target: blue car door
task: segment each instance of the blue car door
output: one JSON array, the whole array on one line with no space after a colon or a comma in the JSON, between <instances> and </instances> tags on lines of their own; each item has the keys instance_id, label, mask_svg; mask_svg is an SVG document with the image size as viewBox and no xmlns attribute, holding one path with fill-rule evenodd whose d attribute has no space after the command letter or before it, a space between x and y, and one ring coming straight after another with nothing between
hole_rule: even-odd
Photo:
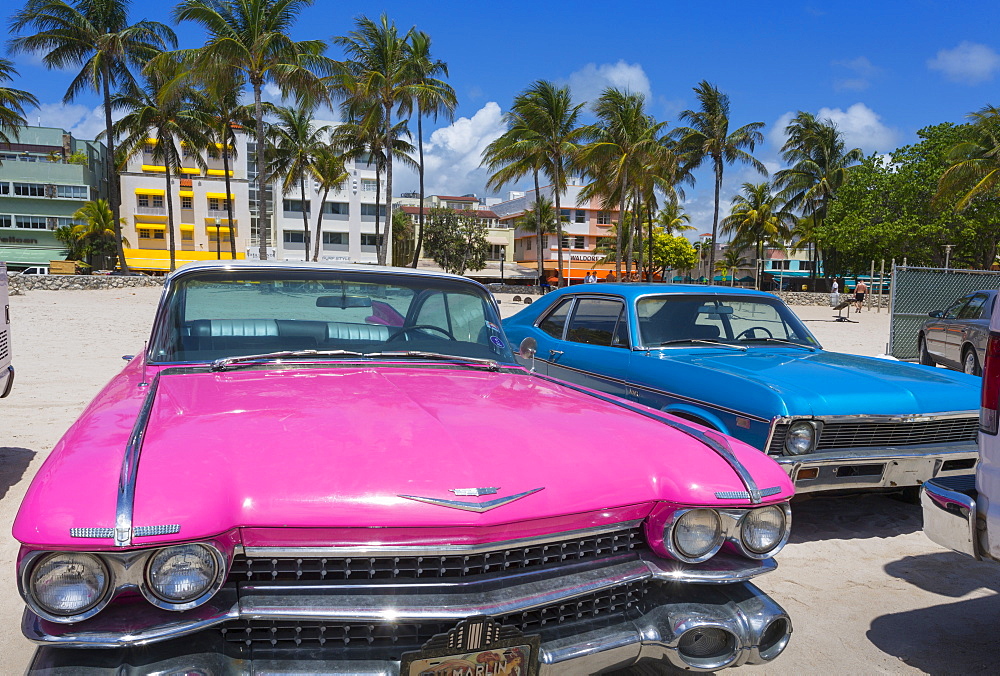
<instances>
[{"instance_id":1,"label":"blue car door","mask_svg":"<svg viewBox=\"0 0 1000 676\"><path fill-rule=\"evenodd\" d=\"M626 382L631 354L627 312L623 301L619 298L603 296L577 296L569 316L562 341L556 341L544 358L548 357L548 374L575 383L622 397L626 396Z\"/></svg>"}]
</instances>

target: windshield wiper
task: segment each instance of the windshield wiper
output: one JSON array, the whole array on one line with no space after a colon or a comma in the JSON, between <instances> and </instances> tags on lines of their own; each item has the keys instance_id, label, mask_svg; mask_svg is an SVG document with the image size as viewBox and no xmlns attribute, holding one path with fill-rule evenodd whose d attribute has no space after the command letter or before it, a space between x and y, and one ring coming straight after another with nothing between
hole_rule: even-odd
<instances>
[{"instance_id":1,"label":"windshield wiper","mask_svg":"<svg viewBox=\"0 0 1000 676\"><path fill-rule=\"evenodd\" d=\"M745 352L748 348L744 346L735 345L719 341L707 339L674 339L659 343L658 347L661 347L676 344L695 343L721 347L725 347Z\"/></svg>"},{"instance_id":2,"label":"windshield wiper","mask_svg":"<svg viewBox=\"0 0 1000 676\"><path fill-rule=\"evenodd\" d=\"M320 350L308 349L306 350L280 351L266 353L222 358L214 360L211 364L211 371L223 371L232 365L250 362L276 359L339 356L346 356L368 358L381 357L404 358L435 359L458 361L486 365L492 371L500 371L500 364L494 360L467 357L433 352L415 351L387 351L366 353L344 350Z\"/></svg>"},{"instance_id":3,"label":"windshield wiper","mask_svg":"<svg viewBox=\"0 0 1000 676\"><path fill-rule=\"evenodd\" d=\"M806 349L814 353L817 349L815 346L807 345L787 340L770 337L765 337L763 338L758 338L744 339L744 342L755 342L759 341L780 343L791 346Z\"/></svg>"},{"instance_id":4,"label":"windshield wiper","mask_svg":"<svg viewBox=\"0 0 1000 676\"><path fill-rule=\"evenodd\" d=\"M500 365L496 360L468 357L434 352L418 351L384 351L382 352L366 353L364 357L381 357L431 359L458 361L483 365L488 366L490 371L500 371Z\"/></svg>"}]
</instances>

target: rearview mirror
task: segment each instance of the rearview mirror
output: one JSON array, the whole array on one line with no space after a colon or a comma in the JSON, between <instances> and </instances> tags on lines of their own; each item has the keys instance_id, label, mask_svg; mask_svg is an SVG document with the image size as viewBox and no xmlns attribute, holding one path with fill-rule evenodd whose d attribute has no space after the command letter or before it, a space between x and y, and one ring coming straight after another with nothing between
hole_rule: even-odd
<instances>
[{"instance_id":1,"label":"rearview mirror","mask_svg":"<svg viewBox=\"0 0 1000 676\"><path fill-rule=\"evenodd\" d=\"M942 316L943 312L940 310L936 310L928 313L928 316L934 318L939 318Z\"/></svg>"},{"instance_id":2,"label":"rearview mirror","mask_svg":"<svg viewBox=\"0 0 1000 676\"><path fill-rule=\"evenodd\" d=\"M338 295L336 296L319 296L316 300L316 306L320 307L346 309L351 308L368 308L372 307L372 302L369 297Z\"/></svg>"},{"instance_id":3,"label":"rearview mirror","mask_svg":"<svg viewBox=\"0 0 1000 676\"><path fill-rule=\"evenodd\" d=\"M537 351L537 342L535 338L531 337L525 337L522 341L519 347L519 356L525 359L533 359Z\"/></svg>"},{"instance_id":4,"label":"rearview mirror","mask_svg":"<svg viewBox=\"0 0 1000 676\"><path fill-rule=\"evenodd\" d=\"M718 306L708 304L698 307L698 314L720 315L725 314L729 315L733 314L733 308L730 306Z\"/></svg>"}]
</instances>

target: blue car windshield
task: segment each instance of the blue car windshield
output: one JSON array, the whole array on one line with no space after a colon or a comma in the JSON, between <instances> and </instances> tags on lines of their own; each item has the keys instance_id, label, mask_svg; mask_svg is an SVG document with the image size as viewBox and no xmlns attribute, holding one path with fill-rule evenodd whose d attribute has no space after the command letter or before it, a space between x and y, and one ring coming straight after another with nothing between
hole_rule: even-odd
<instances>
[{"instance_id":1,"label":"blue car windshield","mask_svg":"<svg viewBox=\"0 0 1000 676\"><path fill-rule=\"evenodd\" d=\"M801 321L778 299L763 296L741 295L726 296L716 295L665 294L640 298L636 306L641 343L645 348L689 344L696 345L709 341L738 345L792 343L815 348L819 344Z\"/></svg>"},{"instance_id":2,"label":"blue car windshield","mask_svg":"<svg viewBox=\"0 0 1000 676\"><path fill-rule=\"evenodd\" d=\"M426 275L358 272L335 270L237 269L183 273L173 281L154 328L150 354L152 362L198 362L281 351L315 350L369 353L390 351L420 351L511 363L515 361L499 326L499 319L488 293L476 284Z\"/></svg>"}]
</instances>

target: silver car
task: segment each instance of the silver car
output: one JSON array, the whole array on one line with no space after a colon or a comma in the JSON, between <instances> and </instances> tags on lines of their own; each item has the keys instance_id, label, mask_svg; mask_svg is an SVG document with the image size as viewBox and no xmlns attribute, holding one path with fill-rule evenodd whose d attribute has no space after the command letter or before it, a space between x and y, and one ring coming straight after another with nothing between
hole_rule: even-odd
<instances>
[{"instance_id":1,"label":"silver car","mask_svg":"<svg viewBox=\"0 0 1000 676\"><path fill-rule=\"evenodd\" d=\"M981 375L984 361L990 322L998 292L994 290L981 290L962 296L945 309L929 312L931 319L924 323L918 337L919 360L921 364L933 366L938 364L973 375Z\"/></svg>"}]
</instances>

